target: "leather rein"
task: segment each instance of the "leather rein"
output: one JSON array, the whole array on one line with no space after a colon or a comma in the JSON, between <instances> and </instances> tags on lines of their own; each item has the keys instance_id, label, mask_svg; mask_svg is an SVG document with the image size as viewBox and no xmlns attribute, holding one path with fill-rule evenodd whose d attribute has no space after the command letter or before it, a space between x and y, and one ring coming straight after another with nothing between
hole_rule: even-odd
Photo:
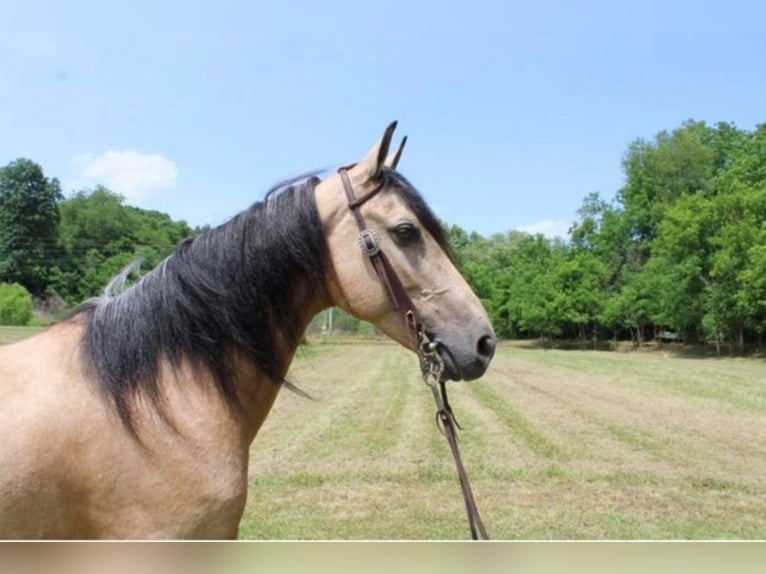
<instances>
[{"instance_id":1,"label":"leather rein","mask_svg":"<svg viewBox=\"0 0 766 574\"><path fill-rule=\"evenodd\" d=\"M445 382L442 378L444 364L438 352L438 344L429 339L416 308L398 276L380 246L380 239L376 232L367 226L365 219L359 208L382 189L382 183L360 198L356 197L346 168L338 169L348 202L348 206L354 216L360 231L358 240L363 253L368 258L385 289L392 306L403 318L413 341L416 347L424 380L431 387L437 407L437 423L449 444L459 477L473 540L489 540L489 536L483 524L459 450L457 436L458 425L447 397Z\"/></svg>"}]
</instances>

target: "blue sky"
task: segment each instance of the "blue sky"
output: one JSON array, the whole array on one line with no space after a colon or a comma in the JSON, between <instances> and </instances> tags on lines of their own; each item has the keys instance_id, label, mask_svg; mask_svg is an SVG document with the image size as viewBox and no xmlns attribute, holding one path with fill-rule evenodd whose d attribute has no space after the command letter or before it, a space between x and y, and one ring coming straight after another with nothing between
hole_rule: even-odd
<instances>
[{"instance_id":1,"label":"blue sky","mask_svg":"<svg viewBox=\"0 0 766 574\"><path fill-rule=\"evenodd\" d=\"M485 235L517 228L556 234L566 230L586 194L595 191L610 199L623 183L620 160L630 140L677 127L686 120L729 121L746 130L766 121L766 1L576 1L366 2L168 2L136 0L129 2L29 1L4 3L0 25L0 166L22 156L40 163L48 176L60 178L65 192L102 183L126 196L129 203L166 212L193 225L218 224L255 201L276 181L313 168L342 165L358 159L379 137L389 120L399 119L399 134L411 137L399 168L419 189L442 219Z\"/></svg>"}]
</instances>

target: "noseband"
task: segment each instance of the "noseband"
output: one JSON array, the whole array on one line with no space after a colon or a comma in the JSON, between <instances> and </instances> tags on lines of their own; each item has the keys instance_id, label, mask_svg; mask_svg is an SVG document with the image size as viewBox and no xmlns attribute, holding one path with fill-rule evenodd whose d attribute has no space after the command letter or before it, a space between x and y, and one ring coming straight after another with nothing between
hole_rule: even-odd
<instances>
[{"instance_id":1,"label":"noseband","mask_svg":"<svg viewBox=\"0 0 766 574\"><path fill-rule=\"evenodd\" d=\"M382 182L362 197L357 198L346 168L340 168L339 173L347 199L349 208L353 214L360 231L358 240L363 253L368 258L385 289L393 309L403 317L412 341L417 351L424 380L432 389L437 406L437 420L443 433L447 439L457 468L466 507L470 529L474 540L483 539L488 540L489 536L481 519L461 457L457 441L457 423L447 397L445 382L442 377L444 370L444 364L438 352L438 343L431 341L428 336L415 306L390 262L381 248L380 239L376 232L369 228L361 211L360 207L383 189Z\"/></svg>"}]
</instances>

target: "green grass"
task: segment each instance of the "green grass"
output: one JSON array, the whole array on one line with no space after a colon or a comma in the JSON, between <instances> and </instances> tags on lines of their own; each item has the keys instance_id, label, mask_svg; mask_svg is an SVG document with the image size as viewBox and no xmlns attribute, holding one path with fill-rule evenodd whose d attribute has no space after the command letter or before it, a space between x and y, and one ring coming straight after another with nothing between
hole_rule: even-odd
<instances>
[{"instance_id":1,"label":"green grass","mask_svg":"<svg viewBox=\"0 0 766 574\"><path fill-rule=\"evenodd\" d=\"M520 437L532 451L541 456L549 459L566 460L570 456L565 451L545 434L544 430L537 427L534 422L524 415L519 409L515 407L489 385L472 385L471 389L485 408L493 412L502 420L514 437Z\"/></svg>"},{"instance_id":2,"label":"green grass","mask_svg":"<svg viewBox=\"0 0 766 574\"><path fill-rule=\"evenodd\" d=\"M735 407L766 413L766 376L764 372L762 359L735 358L698 358L676 357L667 353L649 352L618 353L559 351L533 351L539 354L541 363L558 368L563 375L569 371L590 373L613 378L616 384L645 384L655 385L665 390L702 399L711 399L730 403ZM525 352L509 344L503 351L513 357ZM745 376L748 372L752 374L751 379ZM641 372L645 377L637 377Z\"/></svg>"},{"instance_id":3,"label":"green grass","mask_svg":"<svg viewBox=\"0 0 766 574\"><path fill-rule=\"evenodd\" d=\"M23 339L33 335L42 331L45 327L35 326L20 327L12 326L0 326L0 345L12 343Z\"/></svg>"},{"instance_id":4,"label":"green grass","mask_svg":"<svg viewBox=\"0 0 766 574\"><path fill-rule=\"evenodd\" d=\"M766 392L766 363L757 359L686 359L658 354L527 350L504 345L482 381L451 385L451 401L464 430L460 436L463 455L486 525L495 539L761 539L766 537L766 414L761 403ZM307 401L283 392L251 449L250 493L239 537L262 539L457 539L469 537L461 493L446 443L435 426L431 393L418 378L416 358L394 345L360 344L320 346L295 361L291 374L295 381L319 400Z\"/></svg>"}]
</instances>

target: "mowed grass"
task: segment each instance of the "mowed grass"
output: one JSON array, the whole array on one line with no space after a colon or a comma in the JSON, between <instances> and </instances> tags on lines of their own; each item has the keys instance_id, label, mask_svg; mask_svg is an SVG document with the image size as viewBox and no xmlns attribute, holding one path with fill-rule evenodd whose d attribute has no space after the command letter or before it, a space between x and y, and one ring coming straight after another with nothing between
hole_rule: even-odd
<instances>
[{"instance_id":1,"label":"mowed grass","mask_svg":"<svg viewBox=\"0 0 766 574\"><path fill-rule=\"evenodd\" d=\"M766 362L758 359L689 359L660 354L530 350L504 344L482 381L450 384L451 401L464 430L460 435L462 452L484 520L494 539L766 539ZM239 533L243 539L462 539L469 535L461 493L447 444L435 426L431 391L419 379L415 357L394 344L313 345L296 358L290 378L317 399L311 402L283 390L251 449L249 498Z\"/></svg>"},{"instance_id":2,"label":"mowed grass","mask_svg":"<svg viewBox=\"0 0 766 574\"><path fill-rule=\"evenodd\" d=\"M12 343L31 336L45 329L42 327L28 327L6 326L0 326L0 345Z\"/></svg>"}]
</instances>

